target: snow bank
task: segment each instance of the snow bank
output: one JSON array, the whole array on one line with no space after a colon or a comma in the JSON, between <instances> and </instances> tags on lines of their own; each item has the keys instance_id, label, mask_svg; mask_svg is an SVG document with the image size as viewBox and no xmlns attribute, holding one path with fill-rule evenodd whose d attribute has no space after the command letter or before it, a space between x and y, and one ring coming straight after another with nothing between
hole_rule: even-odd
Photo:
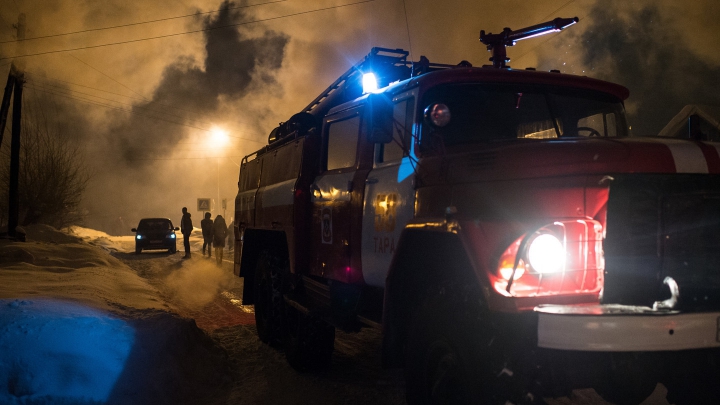
<instances>
[{"instance_id":1,"label":"snow bank","mask_svg":"<svg viewBox=\"0 0 720 405\"><path fill-rule=\"evenodd\" d=\"M25 228L28 243L0 240L0 404L189 404L202 403L227 382L228 358L191 319L184 319L169 311L156 289L108 252L133 243L132 237L115 238L90 230L76 229L69 235L41 225Z\"/></svg>"},{"instance_id":2,"label":"snow bank","mask_svg":"<svg viewBox=\"0 0 720 405\"><path fill-rule=\"evenodd\" d=\"M122 262L103 251L86 243L79 237L65 234L47 226L37 225L26 228L27 242L11 242L7 240L0 241L0 298L25 298L37 296L76 300L100 309L109 309L121 306L139 308L168 309L167 305L159 300L157 291Z\"/></svg>"}]
</instances>

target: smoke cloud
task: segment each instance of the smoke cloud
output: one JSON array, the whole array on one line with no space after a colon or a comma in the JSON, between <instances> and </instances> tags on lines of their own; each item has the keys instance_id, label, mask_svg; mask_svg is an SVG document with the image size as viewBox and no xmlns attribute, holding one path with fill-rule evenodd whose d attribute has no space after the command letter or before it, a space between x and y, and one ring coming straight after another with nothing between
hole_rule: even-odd
<instances>
[{"instance_id":1,"label":"smoke cloud","mask_svg":"<svg viewBox=\"0 0 720 405\"><path fill-rule=\"evenodd\" d=\"M231 25L250 20L248 16L231 1L221 3L220 13L202 18L202 26L204 30L206 58L200 63L192 56L182 57L166 67L150 101L138 104L132 108L136 115L130 120L122 119L110 130L108 139L121 151L121 155L127 162L166 155L167 149L152 149L149 145L171 147L184 138L188 131L180 125L209 129L220 112L220 107L223 100L244 98L251 88L258 89L276 84L273 72L281 67L285 48L289 39L286 35L267 30L260 37L248 37ZM175 133L168 133L167 121L177 123L179 127Z\"/></svg>"},{"instance_id":2,"label":"smoke cloud","mask_svg":"<svg viewBox=\"0 0 720 405\"><path fill-rule=\"evenodd\" d=\"M243 99L279 87L274 75L281 66L289 39L286 35L269 30L242 31L234 25L253 19L237 3L226 1L220 5L220 12L196 19L204 31L204 60L189 54L179 57L164 68L161 79L148 101L134 103L131 116L121 112L112 113L108 130L104 134L107 148L111 150L106 159L109 164L97 171L88 194L92 196L87 205L91 214L105 212L115 212L128 227L142 217L153 216L178 217L181 205L188 205L199 197L228 198L227 209L232 217L234 191L226 185L235 185L238 167L228 163L239 162L241 156L262 146L263 142L248 134L259 134L257 118L265 111L242 109ZM209 128L220 127L230 132L234 142L222 149L215 148L208 143ZM108 229L108 221L118 222L119 218L108 215L98 221L103 229ZM220 201L216 201L215 213L221 213ZM220 161L217 157L223 157L222 173L220 169ZM107 184L123 184L118 189ZM119 234L123 228L113 231Z\"/></svg>"},{"instance_id":3,"label":"smoke cloud","mask_svg":"<svg viewBox=\"0 0 720 405\"><path fill-rule=\"evenodd\" d=\"M520 28L558 17L580 16L580 23L559 34L520 42L508 51L513 68L532 66L604 79L626 85L632 93L626 104L634 135L656 134L685 104L720 104L712 89L720 61L716 45L720 39L720 3L712 0L678 3L673 0L578 0L506 1L492 5L466 0L431 2L381 0L351 5L355 0L291 1L259 5L266 1L185 0L129 2L119 0L97 1L45 0L41 2L5 2L0 5L0 40L13 40L13 25L21 11L27 14L27 36L32 37L193 14L193 17L29 41L19 51L13 43L0 44L0 57L168 35L162 39L26 58L28 69L28 103L35 96L46 99L58 114L47 114L83 145L93 176L85 196L86 226L126 235L141 217L160 216L179 221L181 206L189 207L197 224L203 214L194 209L196 198L228 199L228 221L237 189L238 165L242 157L263 146L271 129L297 112L375 46L412 50L412 60L426 55L433 62L454 64L467 59L476 66L488 63L490 55L478 40L479 31L498 32L504 27ZM207 129L217 126L228 131L232 141L220 150L210 145ZM203 33L175 36L174 33L207 29ZM212 214L224 213L218 203ZM266 21L223 28L256 20Z\"/></svg>"},{"instance_id":4,"label":"smoke cloud","mask_svg":"<svg viewBox=\"0 0 720 405\"><path fill-rule=\"evenodd\" d=\"M714 83L720 75L720 67L716 61L702 53L703 47L696 48L694 42L707 45L711 42L704 30L718 31L711 27L694 27L693 20L699 7L720 19L720 10L717 6L705 8L706 4L689 4L683 9L677 9L666 2L629 2L613 0L595 2L589 10L587 19L581 20L577 31L574 27L565 33L555 56L547 56L541 60L541 66L552 68L567 66L569 60L572 72L618 83L628 87L631 94L626 106L633 136L655 136L681 108L689 104L720 105L720 94L715 89ZM577 52L577 58L568 57L564 51Z\"/></svg>"}]
</instances>

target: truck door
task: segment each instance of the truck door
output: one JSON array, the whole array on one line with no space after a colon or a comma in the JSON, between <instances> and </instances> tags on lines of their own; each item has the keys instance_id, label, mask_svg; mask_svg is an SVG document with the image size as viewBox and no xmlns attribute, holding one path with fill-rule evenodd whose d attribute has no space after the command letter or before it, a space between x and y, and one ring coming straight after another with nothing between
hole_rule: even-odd
<instances>
[{"instance_id":1,"label":"truck door","mask_svg":"<svg viewBox=\"0 0 720 405\"><path fill-rule=\"evenodd\" d=\"M354 283L362 280L360 269L360 235L362 208L365 179L369 170L373 147L367 143L362 135L363 108L359 106L330 116L325 120L323 138L323 155L321 172L311 187L313 218L311 238L317 239L310 242L311 250L310 274L347 283Z\"/></svg>"},{"instance_id":2,"label":"truck door","mask_svg":"<svg viewBox=\"0 0 720 405\"><path fill-rule=\"evenodd\" d=\"M386 144L376 144L373 168L367 176L362 227L362 262L364 280L369 285L384 288L387 274L401 232L414 213L414 187L415 169L414 144L412 135L415 109L415 89L393 97L393 109L394 133L393 142Z\"/></svg>"}]
</instances>

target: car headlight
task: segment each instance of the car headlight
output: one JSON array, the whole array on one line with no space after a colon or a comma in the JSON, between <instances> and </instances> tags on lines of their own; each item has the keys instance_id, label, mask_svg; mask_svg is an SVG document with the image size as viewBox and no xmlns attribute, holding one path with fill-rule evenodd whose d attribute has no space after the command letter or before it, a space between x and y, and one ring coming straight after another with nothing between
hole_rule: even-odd
<instances>
[{"instance_id":1,"label":"car headlight","mask_svg":"<svg viewBox=\"0 0 720 405\"><path fill-rule=\"evenodd\" d=\"M602 246L603 240L603 227L600 222L589 219L572 219L553 222L525 234L519 235L500 255L494 275L494 287L497 292L506 296L529 297L562 294L586 294L599 293L603 284L604 262Z\"/></svg>"},{"instance_id":2,"label":"car headlight","mask_svg":"<svg viewBox=\"0 0 720 405\"><path fill-rule=\"evenodd\" d=\"M173 234L170 234L168 237L173 239L177 237L176 236L173 232Z\"/></svg>"},{"instance_id":3,"label":"car headlight","mask_svg":"<svg viewBox=\"0 0 720 405\"><path fill-rule=\"evenodd\" d=\"M556 237L548 233L544 233L536 236L530 243L528 249L528 260L533 269L539 273L554 273L563 270L565 262L565 249L563 243Z\"/></svg>"},{"instance_id":4,"label":"car headlight","mask_svg":"<svg viewBox=\"0 0 720 405\"><path fill-rule=\"evenodd\" d=\"M140 240L141 238L142 240L142 235L138 234L136 237L136 239Z\"/></svg>"}]
</instances>

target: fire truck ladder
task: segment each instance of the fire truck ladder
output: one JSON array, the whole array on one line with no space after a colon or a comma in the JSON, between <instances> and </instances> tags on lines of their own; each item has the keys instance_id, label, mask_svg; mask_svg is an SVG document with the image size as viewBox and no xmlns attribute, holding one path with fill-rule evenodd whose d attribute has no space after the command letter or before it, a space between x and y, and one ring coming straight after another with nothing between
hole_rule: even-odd
<instances>
[{"instance_id":1,"label":"fire truck ladder","mask_svg":"<svg viewBox=\"0 0 720 405\"><path fill-rule=\"evenodd\" d=\"M396 66L408 66L407 57L410 52L400 49L392 49L377 47L373 47L370 53L360 62L350 68L308 105L301 111L309 113L311 111L332 93L345 84L348 79L359 72L378 70Z\"/></svg>"}]
</instances>

